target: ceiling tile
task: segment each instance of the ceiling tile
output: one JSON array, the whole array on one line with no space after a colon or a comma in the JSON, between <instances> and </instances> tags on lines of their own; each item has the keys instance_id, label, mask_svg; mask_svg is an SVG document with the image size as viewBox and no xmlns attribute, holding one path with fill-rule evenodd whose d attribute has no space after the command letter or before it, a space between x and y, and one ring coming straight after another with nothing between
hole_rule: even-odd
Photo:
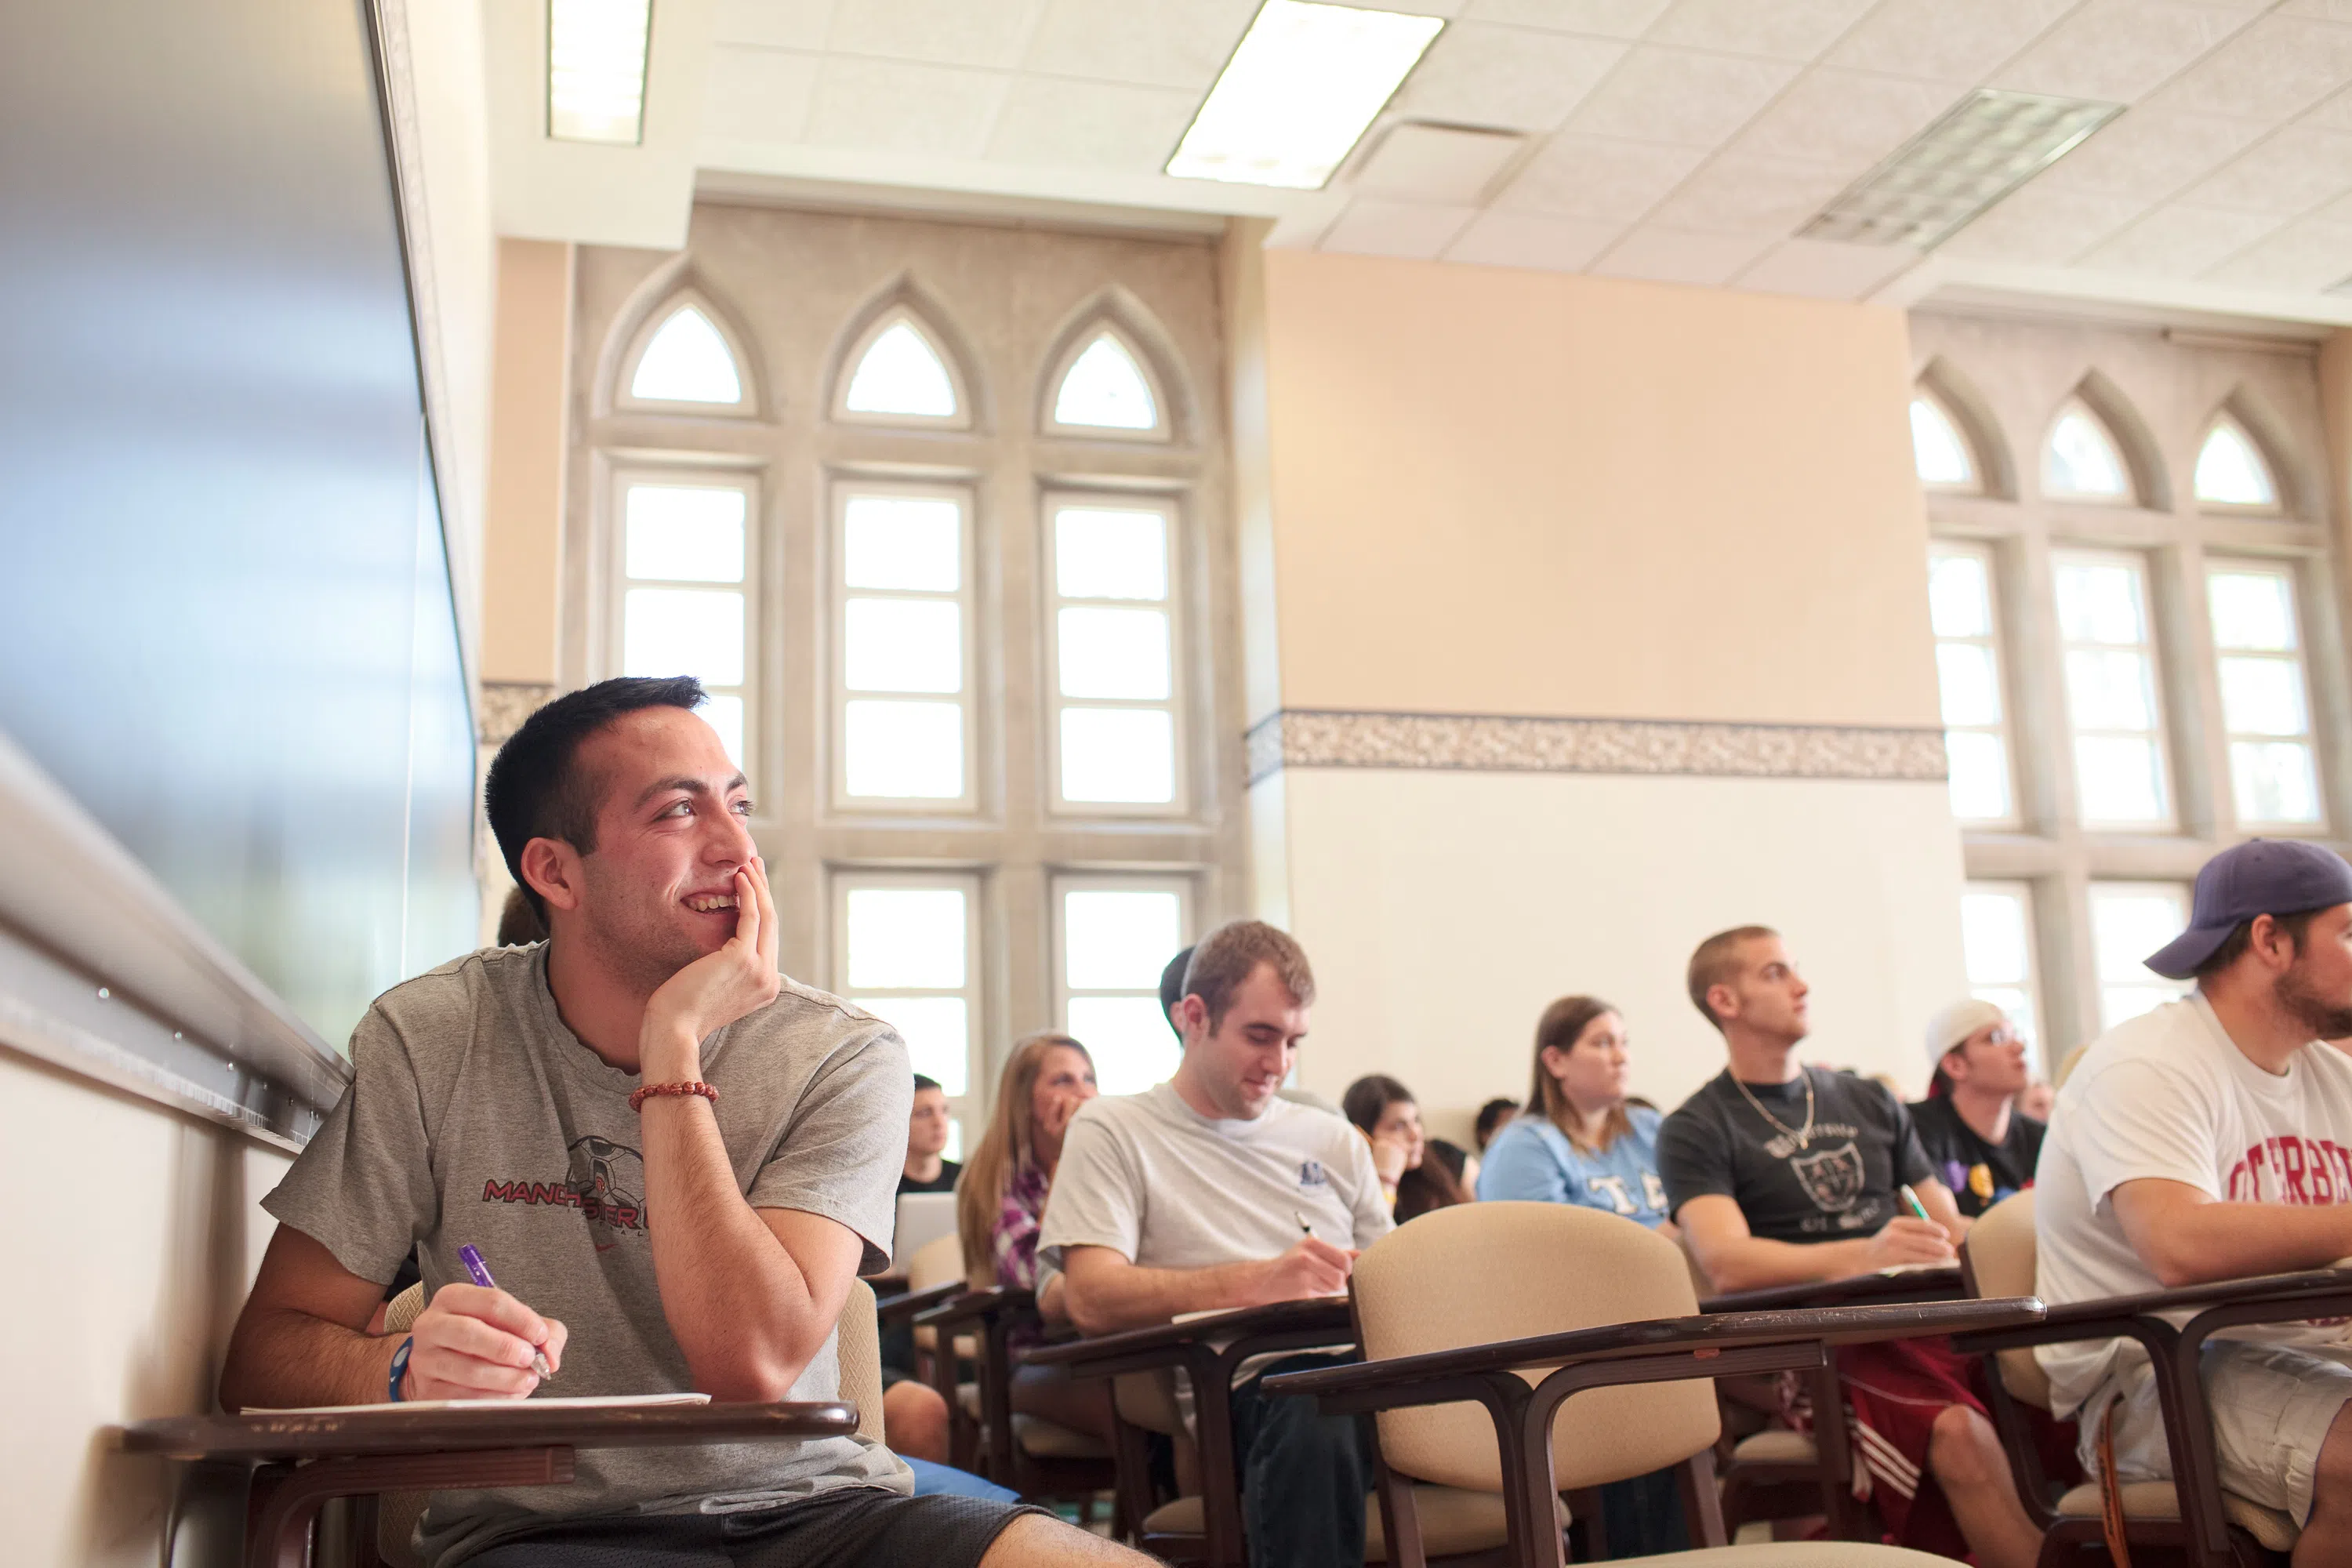
<instances>
[{"instance_id":1,"label":"ceiling tile","mask_svg":"<svg viewBox=\"0 0 2352 1568\"><path fill-rule=\"evenodd\" d=\"M2231 257L2279 226L2276 217L2169 205L2154 211L2083 256L2078 264L2085 268L2185 278L2197 276Z\"/></svg>"},{"instance_id":2,"label":"ceiling tile","mask_svg":"<svg viewBox=\"0 0 2352 1568\"><path fill-rule=\"evenodd\" d=\"M1396 107L1409 116L1465 124L1546 132L1555 129L1627 51L1623 43L1464 21L1447 27L1404 85Z\"/></svg>"},{"instance_id":3,"label":"ceiling tile","mask_svg":"<svg viewBox=\"0 0 2352 1568\"><path fill-rule=\"evenodd\" d=\"M1806 62L1815 59L1874 2L1871 0L1679 0L1646 34L1649 41Z\"/></svg>"},{"instance_id":4,"label":"ceiling tile","mask_svg":"<svg viewBox=\"0 0 2352 1568\"><path fill-rule=\"evenodd\" d=\"M1701 152L1559 132L1552 137L1490 205L1505 210L1589 218L1635 219L1672 190L1702 160Z\"/></svg>"},{"instance_id":5,"label":"ceiling tile","mask_svg":"<svg viewBox=\"0 0 2352 1568\"><path fill-rule=\"evenodd\" d=\"M2239 287L2307 291L2324 289L2352 276L2352 222L2332 223L2306 220L2282 227L2205 274L2209 281Z\"/></svg>"},{"instance_id":6,"label":"ceiling tile","mask_svg":"<svg viewBox=\"0 0 2352 1568\"><path fill-rule=\"evenodd\" d=\"M1867 246L1791 238L1756 262L1736 279L1738 288L1827 299L1853 300L1864 299L1897 274L1920 262L1923 254L1905 246Z\"/></svg>"},{"instance_id":7,"label":"ceiling tile","mask_svg":"<svg viewBox=\"0 0 2352 1568\"><path fill-rule=\"evenodd\" d=\"M817 81L806 137L813 142L879 151L971 158L980 154L1011 78L996 73L834 56L826 58Z\"/></svg>"},{"instance_id":8,"label":"ceiling tile","mask_svg":"<svg viewBox=\"0 0 2352 1568\"><path fill-rule=\"evenodd\" d=\"M2178 113L2150 107L2132 110L2109 122L2034 181L2035 186L2152 202L2163 199L2254 142L2262 134L2261 127L2238 120Z\"/></svg>"},{"instance_id":9,"label":"ceiling tile","mask_svg":"<svg viewBox=\"0 0 2352 1568\"><path fill-rule=\"evenodd\" d=\"M703 133L714 139L763 142L793 142L801 137L821 60L814 55L721 45L712 47L707 80Z\"/></svg>"},{"instance_id":10,"label":"ceiling tile","mask_svg":"<svg viewBox=\"0 0 2352 1568\"><path fill-rule=\"evenodd\" d=\"M1651 221L1670 228L1695 232L1755 234L1774 237L1790 235L1850 182L1845 172L1815 164L1741 153L1727 153L1710 162L1649 215Z\"/></svg>"},{"instance_id":11,"label":"ceiling tile","mask_svg":"<svg viewBox=\"0 0 2352 1568\"><path fill-rule=\"evenodd\" d=\"M2290 0L2282 9L2284 14L2321 17L2344 22L2352 22L2352 0Z\"/></svg>"},{"instance_id":12,"label":"ceiling tile","mask_svg":"<svg viewBox=\"0 0 2352 1568\"><path fill-rule=\"evenodd\" d=\"M1946 85L1820 67L1806 73L1748 128L1742 143L1757 153L1801 161L1866 166L1880 160L1953 105L1956 94Z\"/></svg>"},{"instance_id":13,"label":"ceiling tile","mask_svg":"<svg viewBox=\"0 0 2352 1568\"><path fill-rule=\"evenodd\" d=\"M2301 117L2301 122L2307 125L2341 130L2352 130L2352 88L2347 88L2306 110Z\"/></svg>"},{"instance_id":14,"label":"ceiling tile","mask_svg":"<svg viewBox=\"0 0 2352 1568\"><path fill-rule=\"evenodd\" d=\"M1580 132L1711 149L1770 101L1796 73L1797 68L1784 63L1643 47L1633 49L1571 119L1570 129Z\"/></svg>"},{"instance_id":15,"label":"ceiling tile","mask_svg":"<svg viewBox=\"0 0 2352 1568\"><path fill-rule=\"evenodd\" d=\"M2138 100L2251 20L2247 13L2207 6L2142 0L2092 0L2000 71L1990 85L2021 90L2126 103Z\"/></svg>"},{"instance_id":16,"label":"ceiling tile","mask_svg":"<svg viewBox=\"0 0 2352 1568\"><path fill-rule=\"evenodd\" d=\"M1407 121L1391 126L1349 175L1349 184L1366 195L1443 204L1480 204L1504 168L1529 146L1528 137L1517 133L1470 130Z\"/></svg>"},{"instance_id":17,"label":"ceiling tile","mask_svg":"<svg viewBox=\"0 0 2352 1568\"><path fill-rule=\"evenodd\" d=\"M2286 217L2295 216L2352 190L2352 132L2289 126L2183 194L2180 200L2197 205Z\"/></svg>"},{"instance_id":18,"label":"ceiling tile","mask_svg":"<svg viewBox=\"0 0 2352 1568\"><path fill-rule=\"evenodd\" d=\"M1435 258L1473 216L1476 209L1465 205L1443 205L1359 197L1324 234L1318 248L1327 251L1426 259Z\"/></svg>"},{"instance_id":19,"label":"ceiling tile","mask_svg":"<svg viewBox=\"0 0 2352 1568\"><path fill-rule=\"evenodd\" d=\"M1147 5L1105 5L1099 0L1050 0L1024 60L1024 68L1036 72L1207 91L1259 8L1258 0L1152 0Z\"/></svg>"},{"instance_id":20,"label":"ceiling tile","mask_svg":"<svg viewBox=\"0 0 2352 1568\"><path fill-rule=\"evenodd\" d=\"M1591 269L1598 274L1714 287L1722 286L1776 242L1769 238L1699 235L1644 226L1637 228L1611 248Z\"/></svg>"},{"instance_id":21,"label":"ceiling tile","mask_svg":"<svg viewBox=\"0 0 2352 1568\"><path fill-rule=\"evenodd\" d=\"M1478 215L1444 254L1446 260L1557 271L1580 271L1625 229L1623 223L1609 220L1548 217L1491 209Z\"/></svg>"},{"instance_id":22,"label":"ceiling tile","mask_svg":"<svg viewBox=\"0 0 2352 1568\"><path fill-rule=\"evenodd\" d=\"M1034 22L1041 0L851 0L837 9L826 39L829 51L972 67L1011 67L1018 63Z\"/></svg>"},{"instance_id":23,"label":"ceiling tile","mask_svg":"<svg viewBox=\"0 0 2352 1568\"><path fill-rule=\"evenodd\" d=\"M2290 117L2352 80L2352 27L2305 17L2273 16L2262 17L2171 82L2150 100L2151 105L2252 119L2273 124Z\"/></svg>"},{"instance_id":24,"label":"ceiling tile","mask_svg":"<svg viewBox=\"0 0 2352 1568\"><path fill-rule=\"evenodd\" d=\"M822 49L835 0L718 0L713 19L713 39L719 43L736 42L814 50Z\"/></svg>"},{"instance_id":25,"label":"ceiling tile","mask_svg":"<svg viewBox=\"0 0 2352 1568\"><path fill-rule=\"evenodd\" d=\"M1469 19L1629 39L1640 36L1666 7L1670 0L1471 0L1463 16Z\"/></svg>"},{"instance_id":26,"label":"ceiling tile","mask_svg":"<svg viewBox=\"0 0 2352 1568\"><path fill-rule=\"evenodd\" d=\"M1886 0L1824 57L1825 63L1955 83L1972 83L1980 79L2074 9L2082 0L1979 0L1958 6L1947 0Z\"/></svg>"},{"instance_id":27,"label":"ceiling tile","mask_svg":"<svg viewBox=\"0 0 2352 1568\"><path fill-rule=\"evenodd\" d=\"M1055 167L1124 170L1143 174L1162 169L1190 121L1198 100L1191 91L1023 75L1014 77L987 146L987 155L994 161Z\"/></svg>"},{"instance_id":28,"label":"ceiling tile","mask_svg":"<svg viewBox=\"0 0 2352 1568\"><path fill-rule=\"evenodd\" d=\"M2070 192L2035 181L2000 203L1938 247L1941 252L1965 258L2023 265L2062 265L2141 214L2149 205L2146 201Z\"/></svg>"}]
</instances>

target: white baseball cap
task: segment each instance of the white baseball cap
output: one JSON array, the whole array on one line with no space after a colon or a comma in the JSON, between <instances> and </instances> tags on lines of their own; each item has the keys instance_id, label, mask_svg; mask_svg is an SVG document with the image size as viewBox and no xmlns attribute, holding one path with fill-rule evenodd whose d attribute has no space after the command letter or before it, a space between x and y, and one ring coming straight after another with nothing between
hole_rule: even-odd
<instances>
[{"instance_id":1,"label":"white baseball cap","mask_svg":"<svg viewBox=\"0 0 2352 1568\"><path fill-rule=\"evenodd\" d=\"M2007 1015L1993 1003L1970 997L1948 1006L1932 1018L1927 1029L1926 1040L1931 1072L1939 1068L1945 1056L1983 1027L2007 1022Z\"/></svg>"}]
</instances>

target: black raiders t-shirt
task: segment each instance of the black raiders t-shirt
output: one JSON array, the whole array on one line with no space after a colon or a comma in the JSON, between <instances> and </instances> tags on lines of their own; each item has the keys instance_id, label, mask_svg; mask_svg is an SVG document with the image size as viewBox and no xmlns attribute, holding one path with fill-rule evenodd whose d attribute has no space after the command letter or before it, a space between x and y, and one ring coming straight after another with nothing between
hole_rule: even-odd
<instances>
[{"instance_id":1,"label":"black raiders t-shirt","mask_svg":"<svg viewBox=\"0 0 2352 1568\"><path fill-rule=\"evenodd\" d=\"M1961 1215L1974 1219L1995 1204L2032 1186L2046 1128L2044 1122L2012 1110L2004 1139L1998 1145L1987 1142L1959 1115L1948 1097L1936 1096L1908 1108L1934 1174L1952 1190Z\"/></svg>"},{"instance_id":2,"label":"black raiders t-shirt","mask_svg":"<svg viewBox=\"0 0 2352 1568\"><path fill-rule=\"evenodd\" d=\"M1799 1079L1783 1085L1746 1085L1748 1093L1790 1131L1775 1127L1749 1104L1727 1070L1702 1088L1663 1122L1657 1147L1660 1171L1673 1213L1695 1196L1719 1194L1735 1199L1755 1237L1801 1245L1872 1236L1904 1209L1896 1188L1934 1175L1906 1110L1886 1089L1874 1082L1830 1068L1806 1067ZM1805 1127L1807 1083L1814 1095L1814 1125L1801 1142L1792 1134Z\"/></svg>"}]
</instances>

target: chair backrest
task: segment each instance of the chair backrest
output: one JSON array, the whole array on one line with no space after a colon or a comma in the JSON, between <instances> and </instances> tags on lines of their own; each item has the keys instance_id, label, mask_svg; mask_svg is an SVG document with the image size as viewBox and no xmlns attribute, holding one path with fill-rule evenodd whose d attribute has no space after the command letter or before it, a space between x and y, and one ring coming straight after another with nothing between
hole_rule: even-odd
<instances>
[{"instance_id":1,"label":"chair backrest","mask_svg":"<svg viewBox=\"0 0 2352 1568\"><path fill-rule=\"evenodd\" d=\"M2036 1294L2037 1263L2034 1194L2029 1189L2002 1201L1974 1221L1964 1245L1969 1278L1979 1297L2030 1296ZM2003 1384L2014 1398L2046 1411L2052 1405L2052 1385L2030 1348L1996 1352Z\"/></svg>"},{"instance_id":2,"label":"chair backrest","mask_svg":"<svg viewBox=\"0 0 2352 1568\"><path fill-rule=\"evenodd\" d=\"M1680 1247L1633 1221L1580 1205L1504 1201L1459 1205L1422 1215L1375 1244L1357 1261L1353 1287L1364 1356L1372 1361L1622 1322L1695 1315L1697 1308L1692 1273ZM1712 1380L1700 1379L1597 1389L1573 1395L1560 1408L1554 1427L1554 1479L1561 1491L1591 1487L1664 1468L1714 1444L1721 1430ZM1481 1405L1467 1403L1381 1413L1379 1417L1382 1457L1391 1467L1419 1480L1490 1492L1501 1489L1498 1452L1490 1418ZM1545 1373L1521 1373L1532 1384Z\"/></svg>"},{"instance_id":3,"label":"chair backrest","mask_svg":"<svg viewBox=\"0 0 2352 1568\"><path fill-rule=\"evenodd\" d=\"M839 1366L839 1399L855 1404L859 1411L858 1435L877 1443L883 1442L883 1386L875 1294L866 1280L854 1280L837 1327L837 1356Z\"/></svg>"},{"instance_id":4,"label":"chair backrest","mask_svg":"<svg viewBox=\"0 0 2352 1568\"><path fill-rule=\"evenodd\" d=\"M953 1233L936 1238L917 1250L908 1260L908 1279L909 1290L920 1291L941 1284L962 1280L965 1277L961 1241Z\"/></svg>"}]
</instances>

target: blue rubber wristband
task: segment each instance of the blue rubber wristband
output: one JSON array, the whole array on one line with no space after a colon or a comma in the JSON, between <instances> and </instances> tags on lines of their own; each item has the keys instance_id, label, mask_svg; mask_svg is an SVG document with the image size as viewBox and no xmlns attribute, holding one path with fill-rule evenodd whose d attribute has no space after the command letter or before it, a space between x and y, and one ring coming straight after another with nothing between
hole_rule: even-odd
<instances>
[{"instance_id":1,"label":"blue rubber wristband","mask_svg":"<svg viewBox=\"0 0 2352 1568\"><path fill-rule=\"evenodd\" d=\"M389 1401L396 1403L404 1401L403 1386L414 1343L413 1335L404 1340L394 1354L390 1366L389 1387Z\"/></svg>"}]
</instances>

